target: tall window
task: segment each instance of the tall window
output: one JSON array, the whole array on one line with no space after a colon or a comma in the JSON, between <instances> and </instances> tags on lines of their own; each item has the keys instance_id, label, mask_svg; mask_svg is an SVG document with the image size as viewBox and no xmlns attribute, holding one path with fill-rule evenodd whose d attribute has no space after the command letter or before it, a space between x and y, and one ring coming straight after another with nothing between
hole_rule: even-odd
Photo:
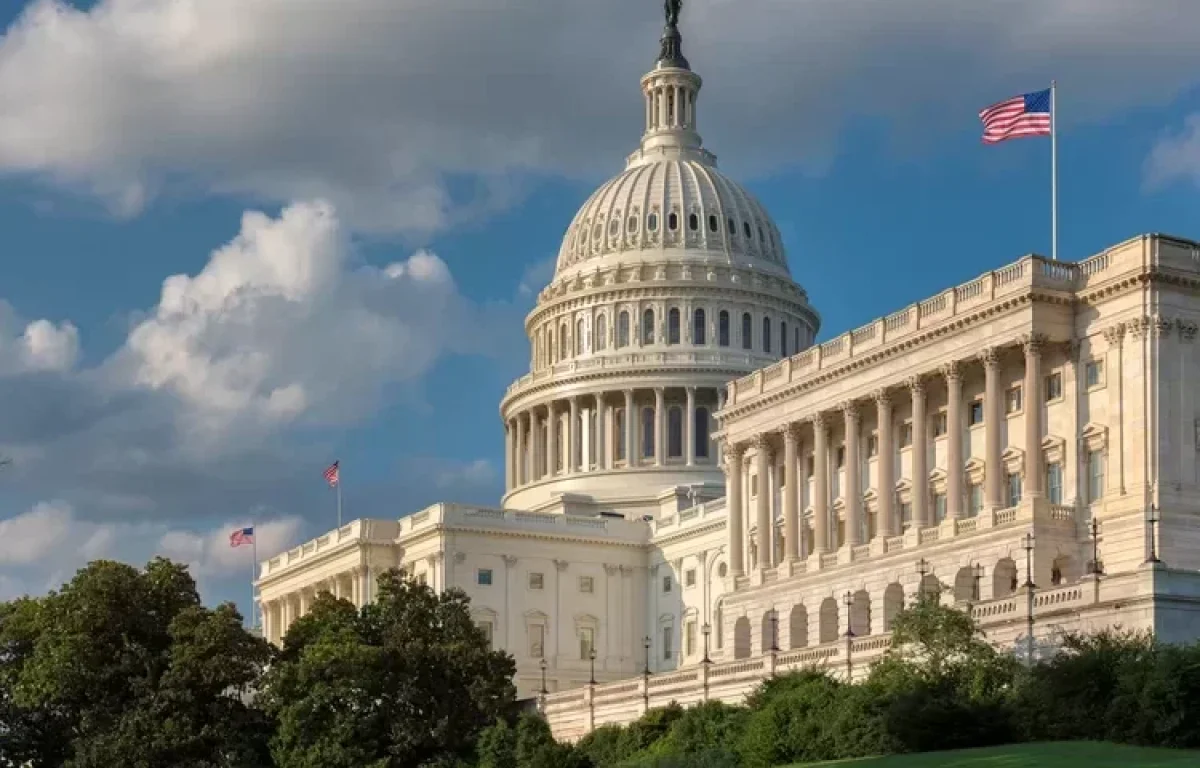
<instances>
[{"instance_id":1,"label":"tall window","mask_svg":"<svg viewBox=\"0 0 1200 768\"><path fill-rule=\"evenodd\" d=\"M719 314L719 336L718 340L719 346L724 347L730 346L730 317L728 311L722 310Z\"/></svg>"},{"instance_id":2,"label":"tall window","mask_svg":"<svg viewBox=\"0 0 1200 768\"><path fill-rule=\"evenodd\" d=\"M696 651L696 623L694 620L686 622L685 629L685 655L688 656L694 655Z\"/></svg>"},{"instance_id":3,"label":"tall window","mask_svg":"<svg viewBox=\"0 0 1200 768\"><path fill-rule=\"evenodd\" d=\"M969 517L978 517L983 508L983 490L981 484L977 483L972 483L969 487Z\"/></svg>"},{"instance_id":4,"label":"tall window","mask_svg":"<svg viewBox=\"0 0 1200 768\"><path fill-rule=\"evenodd\" d=\"M695 409L695 423L694 430L695 440L694 453L697 458L708 458L709 454L709 414L707 408L699 407Z\"/></svg>"},{"instance_id":5,"label":"tall window","mask_svg":"<svg viewBox=\"0 0 1200 768\"><path fill-rule=\"evenodd\" d=\"M626 442L625 438L626 428L626 414L624 408L619 408L614 410L614 423L613 446L615 450L615 460L622 461L626 460Z\"/></svg>"},{"instance_id":6,"label":"tall window","mask_svg":"<svg viewBox=\"0 0 1200 768\"><path fill-rule=\"evenodd\" d=\"M1049 502L1056 505L1062 503L1062 467L1060 463L1049 463L1047 466L1047 489Z\"/></svg>"},{"instance_id":7,"label":"tall window","mask_svg":"<svg viewBox=\"0 0 1200 768\"><path fill-rule=\"evenodd\" d=\"M673 651L673 627L669 625L662 627L663 652L662 656L663 660L671 660Z\"/></svg>"},{"instance_id":8,"label":"tall window","mask_svg":"<svg viewBox=\"0 0 1200 768\"><path fill-rule=\"evenodd\" d=\"M1061 373L1055 372L1045 378L1044 388L1045 400L1049 402L1056 400L1062 397L1062 378Z\"/></svg>"},{"instance_id":9,"label":"tall window","mask_svg":"<svg viewBox=\"0 0 1200 768\"><path fill-rule=\"evenodd\" d=\"M569 354L568 337L568 327L566 323L564 323L560 326L559 335L559 360L566 360Z\"/></svg>"},{"instance_id":10,"label":"tall window","mask_svg":"<svg viewBox=\"0 0 1200 768\"><path fill-rule=\"evenodd\" d=\"M1087 453L1088 487L1088 499L1089 503L1099 500L1104 494L1104 463L1102 450L1092 450Z\"/></svg>"},{"instance_id":11,"label":"tall window","mask_svg":"<svg viewBox=\"0 0 1200 768\"><path fill-rule=\"evenodd\" d=\"M899 504L902 530L907 530L910 526L912 522L912 506L910 502L903 502Z\"/></svg>"},{"instance_id":12,"label":"tall window","mask_svg":"<svg viewBox=\"0 0 1200 768\"><path fill-rule=\"evenodd\" d=\"M548 355L549 363L552 365L557 361L554 331L552 328L547 330L547 345L549 354Z\"/></svg>"},{"instance_id":13,"label":"tall window","mask_svg":"<svg viewBox=\"0 0 1200 768\"><path fill-rule=\"evenodd\" d=\"M743 313L742 320L742 348L748 350L752 350L752 319L750 313Z\"/></svg>"},{"instance_id":14,"label":"tall window","mask_svg":"<svg viewBox=\"0 0 1200 768\"><path fill-rule=\"evenodd\" d=\"M629 345L630 341L630 317L628 311L621 311L618 316L616 344L617 348L623 348Z\"/></svg>"},{"instance_id":15,"label":"tall window","mask_svg":"<svg viewBox=\"0 0 1200 768\"><path fill-rule=\"evenodd\" d=\"M946 513L946 495L943 493L939 493L934 495L934 523L939 524L945 519Z\"/></svg>"},{"instance_id":16,"label":"tall window","mask_svg":"<svg viewBox=\"0 0 1200 768\"><path fill-rule=\"evenodd\" d=\"M706 314L704 309L697 308L693 314L693 344L701 346L706 344Z\"/></svg>"},{"instance_id":17,"label":"tall window","mask_svg":"<svg viewBox=\"0 0 1200 768\"><path fill-rule=\"evenodd\" d=\"M580 660L589 660L594 647L594 635L595 631L593 627L580 627L579 631L580 649Z\"/></svg>"},{"instance_id":18,"label":"tall window","mask_svg":"<svg viewBox=\"0 0 1200 768\"><path fill-rule=\"evenodd\" d=\"M646 458L652 458L655 454L655 413L653 408L649 407L645 407L642 411L642 455Z\"/></svg>"},{"instance_id":19,"label":"tall window","mask_svg":"<svg viewBox=\"0 0 1200 768\"><path fill-rule=\"evenodd\" d=\"M583 319L579 319L576 324L575 347L575 355L578 356L583 355L585 351L585 324Z\"/></svg>"},{"instance_id":20,"label":"tall window","mask_svg":"<svg viewBox=\"0 0 1200 768\"><path fill-rule=\"evenodd\" d=\"M780 329L780 343L781 347L780 351L782 357L787 357L789 353L788 346L787 322L781 322Z\"/></svg>"},{"instance_id":21,"label":"tall window","mask_svg":"<svg viewBox=\"0 0 1200 768\"><path fill-rule=\"evenodd\" d=\"M766 354L770 354L772 345L771 342L771 326L770 319L764 316L762 324L762 336L763 352Z\"/></svg>"},{"instance_id":22,"label":"tall window","mask_svg":"<svg viewBox=\"0 0 1200 768\"><path fill-rule=\"evenodd\" d=\"M1008 506L1014 507L1020 504L1022 493L1022 485L1020 473L1011 473L1007 475L1007 484Z\"/></svg>"},{"instance_id":23,"label":"tall window","mask_svg":"<svg viewBox=\"0 0 1200 768\"><path fill-rule=\"evenodd\" d=\"M794 328L794 344L793 348L794 352L799 352L801 348L801 342L800 329L798 326Z\"/></svg>"},{"instance_id":24,"label":"tall window","mask_svg":"<svg viewBox=\"0 0 1200 768\"><path fill-rule=\"evenodd\" d=\"M545 628L543 624L530 624L528 628L529 642L529 655L533 658L544 658L544 650Z\"/></svg>"},{"instance_id":25,"label":"tall window","mask_svg":"<svg viewBox=\"0 0 1200 768\"><path fill-rule=\"evenodd\" d=\"M677 458L682 457L683 451L683 419L682 408L675 406L668 409L668 458Z\"/></svg>"},{"instance_id":26,"label":"tall window","mask_svg":"<svg viewBox=\"0 0 1200 768\"><path fill-rule=\"evenodd\" d=\"M597 351L602 351L606 349L606 341L607 329L606 316L603 314L599 314L596 319L595 331L593 339L593 348Z\"/></svg>"},{"instance_id":27,"label":"tall window","mask_svg":"<svg viewBox=\"0 0 1200 768\"><path fill-rule=\"evenodd\" d=\"M671 308L668 312L668 334L667 343L671 345L676 345L680 343L681 333L681 323L680 312L678 308Z\"/></svg>"},{"instance_id":28,"label":"tall window","mask_svg":"<svg viewBox=\"0 0 1200 768\"><path fill-rule=\"evenodd\" d=\"M648 308L643 312L642 323L642 345L653 345L655 336L654 327L654 310Z\"/></svg>"}]
</instances>

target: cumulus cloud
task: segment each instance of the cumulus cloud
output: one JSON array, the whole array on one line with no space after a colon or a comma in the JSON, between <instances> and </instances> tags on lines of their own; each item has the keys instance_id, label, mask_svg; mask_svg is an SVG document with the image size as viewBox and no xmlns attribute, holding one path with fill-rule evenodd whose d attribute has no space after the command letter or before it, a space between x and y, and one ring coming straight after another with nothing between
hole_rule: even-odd
<instances>
[{"instance_id":1,"label":"cumulus cloud","mask_svg":"<svg viewBox=\"0 0 1200 768\"><path fill-rule=\"evenodd\" d=\"M1182 129L1173 132L1161 139L1152 150L1146 162L1146 180L1153 188L1176 181L1190 180L1200 186L1200 114L1194 114L1187 118Z\"/></svg>"},{"instance_id":2,"label":"cumulus cloud","mask_svg":"<svg viewBox=\"0 0 1200 768\"><path fill-rule=\"evenodd\" d=\"M32 372L66 372L74 366L79 352L79 335L75 326L66 320L58 324L46 319L40 319L30 322L21 329L22 322L9 304L0 299L0 376Z\"/></svg>"},{"instance_id":3,"label":"cumulus cloud","mask_svg":"<svg viewBox=\"0 0 1200 768\"><path fill-rule=\"evenodd\" d=\"M355 228L427 234L502 207L520 193L513 174L612 172L640 133L641 107L636 82L655 57L661 21L659 5L641 0L500 0L483 4L467 0L101 0L83 11L61 0L35 0L0 42L0 171L29 174L97 195L119 213L133 213L164 190L228 193L273 202L319 198L331 200ZM684 13L685 51L706 80L699 126L715 149L750 172L827 158L844 120L858 115L928 130L970 123L976 110L990 101L1059 77L1065 119L1088 119L1112 110L1167 99L1193 81L1200 54L1190 32L1200 24L1200 5L1190 0L1161 0L1152 13L1127 0L1014 0L973 4L954 0L692 0Z\"/></svg>"}]
</instances>

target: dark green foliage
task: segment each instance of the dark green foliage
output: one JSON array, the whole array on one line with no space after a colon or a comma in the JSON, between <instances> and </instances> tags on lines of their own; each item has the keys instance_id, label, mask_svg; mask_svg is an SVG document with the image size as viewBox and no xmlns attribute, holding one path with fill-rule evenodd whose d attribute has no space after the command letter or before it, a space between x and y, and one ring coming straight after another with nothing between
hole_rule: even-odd
<instances>
[{"instance_id":1,"label":"dark green foliage","mask_svg":"<svg viewBox=\"0 0 1200 768\"><path fill-rule=\"evenodd\" d=\"M482 731L477 743L477 762L478 768L517 768L516 755L516 732L505 720L499 719L492 725Z\"/></svg>"},{"instance_id":2,"label":"dark green foliage","mask_svg":"<svg viewBox=\"0 0 1200 768\"><path fill-rule=\"evenodd\" d=\"M266 747L272 724L244 700L272 655L266 643L243 630L238 612L229 604L210 610L202 607L193 581L184 567L156 558L144 570L100 560L80 571L61 591L42 598L18 600L0 609L0 764L40 766L179 766L186 768L270 765Z\"/></svg>"},{"instance_id":3,"label":"dark green foliage","mask_svg":"<svg viewBox=\"0 0 1200 768\"><path fill-rule=\"evenodd\" d=\"M616 725L604 725L597 728L580 740L576 746L578 752L598 768L606 768L617 765L631 756L623 751L626 746L625 729Z\"/></svg>"},{"instance_id":4,"label":"dark green foliage","mask_svg":"<svg viewBox=\"0 0 1200 768\"><path fill-rule=\"evenodd\" d=\"M516 764L521 768L587 768L589 762L570 745L557 743L552 736L549 726L540 715L525 713L518 719L516 729L515 750Z\"/></svg>"},{"instance_id":5,"label":"dark green foliage","mask_svg":"<svg viewBox=\"0 0 1200 768\"><path fill-rule=\"evenodd\" d=\"M309 614L298 620L289 632L281 655L265 678L261 703L279 724L270 749L279 768L400 768L404 766L450 764L473 754L476 740L486 727L507 714L514 700L512 658L490 649L489 642L471 620L465 595L456 589L439 594L392 571L381 576L377 601L357 612L352 605L325 594L317 598Z\"/></svg>"},{"instance_id":6,"label":"dark green foliage","mask_svg":"<svg viewBox=\"0 0 1200 768\"><path fill-rule=\"evenodd\" d=\"M671 725L683 715L684 709L679 705L673 702L667 706L649 710L640 718L625 728L623 740L620 747L622 754L632 756L648 749L667 733Z\"/></svg>"},{"instance_id":7,"label":"dark green foliage","mask_svg":"<svg viewBox=\"0 0 1200 768\"><path fill-rule=\"evenodd\" d=\"M739 748L744 765L754 768L763 768L795 762L810 762L848 756L839 754L838 738L833 728L840 705L842 684L821 673L802 672L782 678L753 698L756 707L748 717Z\"/></svg>"}]
</instances>

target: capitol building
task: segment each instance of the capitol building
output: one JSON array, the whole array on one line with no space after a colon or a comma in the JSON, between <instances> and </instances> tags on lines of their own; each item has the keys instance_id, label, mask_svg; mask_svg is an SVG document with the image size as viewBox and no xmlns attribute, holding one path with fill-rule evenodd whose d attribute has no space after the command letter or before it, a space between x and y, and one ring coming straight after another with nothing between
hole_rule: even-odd
<instances>
[{"instance_id":1,"label":"capitol building","mask_svg":"<svg viewBox=\"0 0 1200 768\"><path fill-rule=\"evenodd\" d=\"M889 646L890 623L903 606L922 594L972 612L989 640L1025 658L1051 652L1061 632L1116 627L1151 630L1166 641L1200 638L1200 286L1200 244L1161 235L1140 235L1075 264L1029 255L906 307L883 308L875 321L817 344L821 316L791 275L779 229L757 199L722 172L699 134L701 80L684 57L679 28L669 19L657 63L641 80L646 130L623 170L588 198L565 232L554 275L525 321L530 344L529 372L511 384L500 403L507 491L495 508L441 503L398 519L359 519L260 563L257 587L264 635L276 644L322 590L362 605L372 600L378 575L394 567L436 589L461 588L492 644L515 657L518 695L538 699L558 737L577 738L602 723L629 723L649 707L717 699L734 703L772 674L814 666L857 680Z\"/></svg>"}]
</instances>

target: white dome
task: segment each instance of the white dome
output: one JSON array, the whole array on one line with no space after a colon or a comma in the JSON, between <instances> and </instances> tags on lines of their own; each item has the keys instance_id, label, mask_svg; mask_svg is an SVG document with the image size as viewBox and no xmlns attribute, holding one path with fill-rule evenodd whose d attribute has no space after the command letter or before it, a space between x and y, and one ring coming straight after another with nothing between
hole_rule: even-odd
<instances>
[{"instance_id":1,"label":"white dome","mask_svg":"<svg viewBox=\"0 0 1200 768\"><path fill-rule=\"evenodd\" d=\"M718 170L710 153L661 147L637 152L626 170L600 187L580 209L566 233L557 261L556 279L567 274L600 266L599 260L631 252L652 251L673 259L689 257L709 262L734 263L781 275L789 274L779 231L760 203L747 191Z\"/></svg>"}]
</instances>

